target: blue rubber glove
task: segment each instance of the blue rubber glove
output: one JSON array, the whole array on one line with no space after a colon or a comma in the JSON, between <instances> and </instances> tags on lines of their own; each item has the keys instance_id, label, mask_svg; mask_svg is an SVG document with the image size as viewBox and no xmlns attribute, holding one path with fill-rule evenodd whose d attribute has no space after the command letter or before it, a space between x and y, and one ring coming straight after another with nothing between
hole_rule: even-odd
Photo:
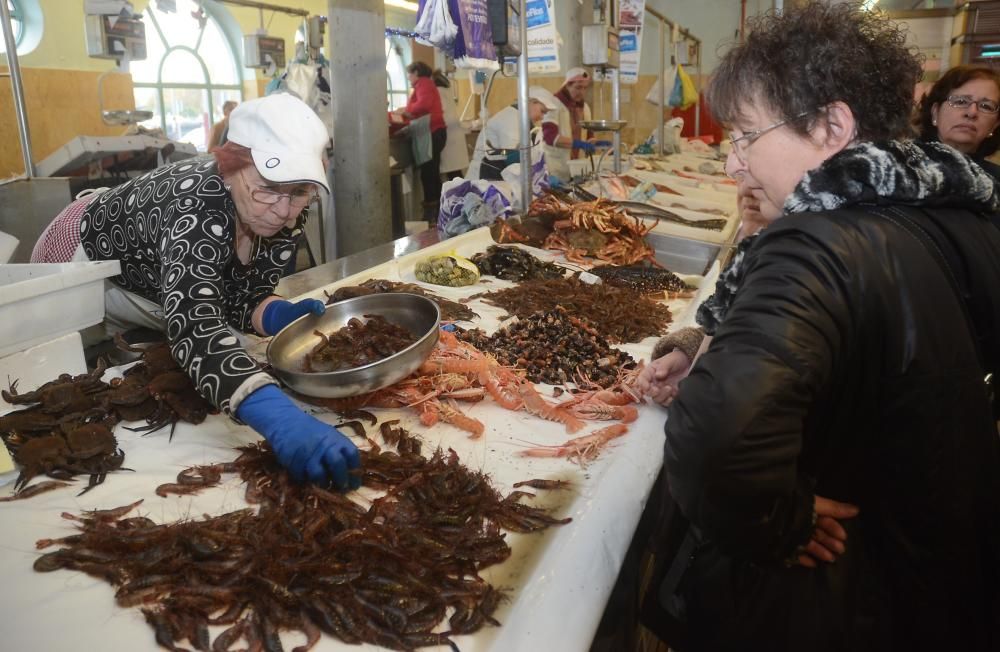
<instances>
[{"instance_id":1,"label":"blue rubber glove","mask_svg":"<svg viewBox=\"0 0 1000 652\"><path fill-rule=\"evenodd\" d=\"M266 335L274 335L300 317L310 313L321 315L325 312L325 306L323 302L316 299L305 299L298 302L292 302L280 299L271 302L265 308L261 318L261 322Z\"/></svg>"},{"instance_id":2,"label":"blue rubber glove","mask_svg":"<svg viewBox=\"0 0 1000 652\"><path fill-rule=\"evenodd\" d=\"M347 472L360 467L360 457L357 447L334 427L322 422L301 410L275 385L266 385L251 393L238 406L235 416L252 427L268 441L280 463L287 469L292 479L297 482L307 481L326 487L330 481L339 489L351 488L355 489L360 486L360 478Z\"/></svg>"},{"instance_id":3,"label":"blue rubber glove","mask_svg":"<svg viewBox=\"0 0 1000 652\"><path fill-rule=\"evenodd\" d=\"M596 147L603 147L605 148L613 146L613 141L603 140L597 140L592 144Z\"/></svg>"},{"instance_id":4,"label":"blue rubber glove","mask_svg":"<svg viewBox=\"0 0 1000 652\"><path fill-rule=\"evenodd\" d=\"M588 154L592 154L596 149L595 145L587 141L578 139L574 139L572 142L572 146L574 149L578 149Z\"/></svg>"}]
</instances>

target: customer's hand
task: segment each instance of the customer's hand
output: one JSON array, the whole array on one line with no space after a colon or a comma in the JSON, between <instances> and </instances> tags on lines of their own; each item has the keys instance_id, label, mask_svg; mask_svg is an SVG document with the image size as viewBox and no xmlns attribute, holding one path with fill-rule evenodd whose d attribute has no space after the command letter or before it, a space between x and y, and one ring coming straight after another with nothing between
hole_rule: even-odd
<instances>
[{"instance_id":1,"label":"customer's hand","mask_svg":"<svg viewBox=\"0 0 1000 652\"><path fill-rule=\"evenodd\" d=\"M335 428L305 413L293 404L276 385L266 385L253 392L240 403L236 412L237 417L255 429L269 442L279 462L287 469L290 476L296 482L308 481L325 487L331 484L340 489L360 487L360 478L348 470L360 468L360 457L356 446Z\"/></svg>"},{"instance_id":2,"label":"customer's hand","mask_svg":"<svg viewBox=\"0 0 1000 652\"><path fill-rule=\"evenodd\" d=\"M325 306L322 301L315 299L305 299L294 303L281 299L269 302L265 307L260 320L266 335L272 335L276 334L297 319L309 313L321 315L325 312Z\"/></svg>"},{"instance_id":3,"label":"customer's hand","mask_svg":"<svg viewBox=\"0 0 1000 652\"><path fill-rule=\"evenodd\" d=\"M754 234L767 225L767 221L760 212L760 200L754 196L746 186L742 175L740 175L737 185L738 208L741 221L737 241Z\"/></svg>"},{"instance_id":4,"label":"customer's hand","mask_svg":"<svg viewBox=\"0 0 1000 652\"><path fill-rule=\"evenodd\" d=\"M664 406L668 406L676 396L678 383L689 373L692 362L682 351L676 349L670 353L654 360L644 367L637 380L637 386L643 395Z\"/></svg>"},{"instance_id":5,"label":"customer's hand","mask_svg":"<svg viewBox=\"0 0 1000 652\"><path fill-rule=\"evenodd\" d=\"M588 154L592 154L595 152L596 148L594 144L586 140L574 139L572 142L572 148L580 150Z\"/></svg>"},{"instance_id":6,"label":"customer's hand","mask_svg":"<svg viewBox=\"0 0 1000 652\"><path fill-rule=\"evenodd\" d=\"M819 496L814 497L814 508L817 518L812 537L798 558L799 563L803 566L814 569L820 561L831 563L846 551L847 534L839 521L855 517L859 514L859 508L855 505L835 501Z\"/></svg>"}]
</instances>

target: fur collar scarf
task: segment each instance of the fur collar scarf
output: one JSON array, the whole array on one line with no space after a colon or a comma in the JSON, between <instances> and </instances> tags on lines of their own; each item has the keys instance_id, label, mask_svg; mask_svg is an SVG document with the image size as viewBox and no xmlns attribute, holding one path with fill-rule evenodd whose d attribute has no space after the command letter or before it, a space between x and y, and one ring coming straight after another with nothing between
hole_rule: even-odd
<instances>
[{"instance_id":1,"label":"fur collar scarf","mask_svg":"<svg viewBox=\"0 0 1000 652\"><path fill-rule=\"evenodd\" d=\"M863 142L841 151L805 175L783 206L785 215L830 210L861 204L887 204L963 208L978 212L1000 213L1000 203L994 179L970 158L950 147L938 142L905 141L890 141L882 143ZM730 264L719 276L715 293L698 308L696 319L708 334L713 334L723 319L742 282L746 255L757 239L756 234L740 242Z\"/></svg>"},{"instance_id":2,"label":"fur collar scarf","mask_svg":"<svg viewBox=\"0 0 1000 652\"><path fill-rule=\"evenodd\" d=\"M970 158L950 147L938 142L905 141L889 141L882 143L859 143L840 152L806 174L784 204L784 214L835 209L861 203L931 206L946 206L984 212L998 212L1000 203L993 178Z\"/></svg>"}]
</instances>

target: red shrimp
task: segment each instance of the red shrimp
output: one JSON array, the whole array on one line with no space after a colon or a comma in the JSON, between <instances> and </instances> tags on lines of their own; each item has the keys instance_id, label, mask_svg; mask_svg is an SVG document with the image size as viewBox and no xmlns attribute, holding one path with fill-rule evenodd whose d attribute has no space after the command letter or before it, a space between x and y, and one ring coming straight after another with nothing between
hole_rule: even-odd
<instances>
[{"instance_id":1,"label":"red shrimp","mask_svg":"<svg viewBox=\"0 0 1000 652\"><path fill-rule=\"evenodd\" d=\"M431 358L424 362L418 370L418 373L424 375L431 375L447 373L474 374L478 374L482 371L487 368L488 363L485 358L466 358L437 357Z\"/></svg>"},{"instance_id":2,"label":"red shrimp","mask_svg":"<svg viewBox=\"0 0 1000 652\"><path fill-rule=\"evenodd\" d=\"M584 422L577 418L567 411L551 405L544 400L531 383L525 382L518 387L519 394L524 403L524 408L531 414L547 420L563 423L566 427L568 432L576 432L584 426Z\"/></svg>"},{"instance_id":3,"label":"red shrimp","mask_svg":"<svg viewBox=\"0 0 1000 652\"><path fill-rule=\"evenodd\" d=\"M7 497L0 498L0 502L6 502L25 499L62 487L68 486L72 483L52 480L41 482L26 488L17 493Z\"/></svg>"},{"instance_id":4,"label":"red shrimp","mask_svg":"<svg viewBox=\"0 0 1000 652\"><path fill-rule=\"evenodd\" d=\"M629 426L622 424L616 424L601 429L587 435L568 440L561 445L533 447L520 452L521 456L532 457L561 457L574 458L582 464L597 457L604 446L610 441L625 434Z\"/></svg>"},{"instance_id":5,"label":"red shrimp","mask_svg":"<svg viewBox=\"0 0 1000 652\"><path fill-rule=\"evenodd\" d=\"M496 403L502 407L509 410L519 410L523 405L522 399L514 392L505 388L510 386L501 383L509 373L496 374L489 369L485 369L480 372L479 379L480 383L489 393ZM515 381L520 381L515 376Z\"/></svg>"},{"instance_id":6,"label":"red shrimp","mask_svg":"<svg viewBox=\"0 0 1000 652\"><path fill-rule=\"evenodd\" d=\"M619 392L606 389L597 391L591 396L591 398L606 404L614 406L622 406L630 403L635 402L632 396L626 392Z\"/></svg>"},{"instance_id":7,"label":"red shrimp","mask_svg":"<svg viewBox=\"0 0 1000 652\"><path fill-rule=\"evenodd\" d=\"M437 399L431 399L419 404L420 418L421 423L425 426L430 427L438 423L442 405Z\"/></svg>"},{"instance_id":8,"label":"red shrimp","mask_svg":"<svg viewBox=\"0 0 1000 652\"><path fill-rule=\"evenodd\" d=\"M580 418L592 420L619 420L625 423L630 423L636 420L638 416L638 410L634 406L626 405L614 405L595 400L590 400L572 406L569 411Z\"/></svg>"},{"instance_id":9,"label":"red shrimp","mask_svg":"<svg viewBox=\"0 0 1000 652\"><path fill-rule=\"evenodd\" d=\"M484 434L485 428L484 424L478 420L463 413L453 404L440 404L440 415L442 420L470 433L470 438L475 439L480 437Z\"/></svg>"}]
</instances>

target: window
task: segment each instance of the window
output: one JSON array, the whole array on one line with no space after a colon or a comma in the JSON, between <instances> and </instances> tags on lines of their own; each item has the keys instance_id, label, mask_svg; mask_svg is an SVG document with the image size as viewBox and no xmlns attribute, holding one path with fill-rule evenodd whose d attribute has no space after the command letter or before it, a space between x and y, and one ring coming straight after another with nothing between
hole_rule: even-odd
<instances>
[{"instance_id":1,"label":"window","mask_svg":"<svg viewBox=\"0 0 1000 652\"><path fill-rule=\"evenodd\" d=\"M24 22L23 15L18 5L13 2L13 0L6 0L11 16L11 23L15 45L20 44L23 32Z\"/></svg>"},{"instance_id":2,"label":"window","mask_svg":"<svg viewBox=\"0 0 1000 652\"><path fill-rule=\"evenodd\" d=\"M408 97L408 88L406 68L403 53L403 47L395 37L385 37L385 44L387 83L387 95L388 109L392 111L406 106Z\"/></svg>"},{"instance_id":3,"label":"window","mask_svg":"<svg viewBox=\"0 0 1000 652\"><path fill-rule=\"evenodd\" d=\"M871 9L877 9L887 12L893 12L900 11L909 12L933 10L948 9L954 8L958 3L954 0L867 0L865 4L866 8Z\"/></svg>"},{"instance_id":4,"label":"window","mask_svg":"<svg viewBox=\"0 0 1000 652\"><path fill-rule=\"evenodd\" d=\"M205 152L212 125L223 118L222 107L226 100L242 100L242 73L238 60L217 21L208 8L193 0L177 0L175 14L162 11L152 2L143 13L147 40L147 59L130 63L130 70L133 78L136 109L153 111L154 117L142 125L150 128L162 128L168 138L193 144L201 151Z\"/></svg>"}]
</instances>

